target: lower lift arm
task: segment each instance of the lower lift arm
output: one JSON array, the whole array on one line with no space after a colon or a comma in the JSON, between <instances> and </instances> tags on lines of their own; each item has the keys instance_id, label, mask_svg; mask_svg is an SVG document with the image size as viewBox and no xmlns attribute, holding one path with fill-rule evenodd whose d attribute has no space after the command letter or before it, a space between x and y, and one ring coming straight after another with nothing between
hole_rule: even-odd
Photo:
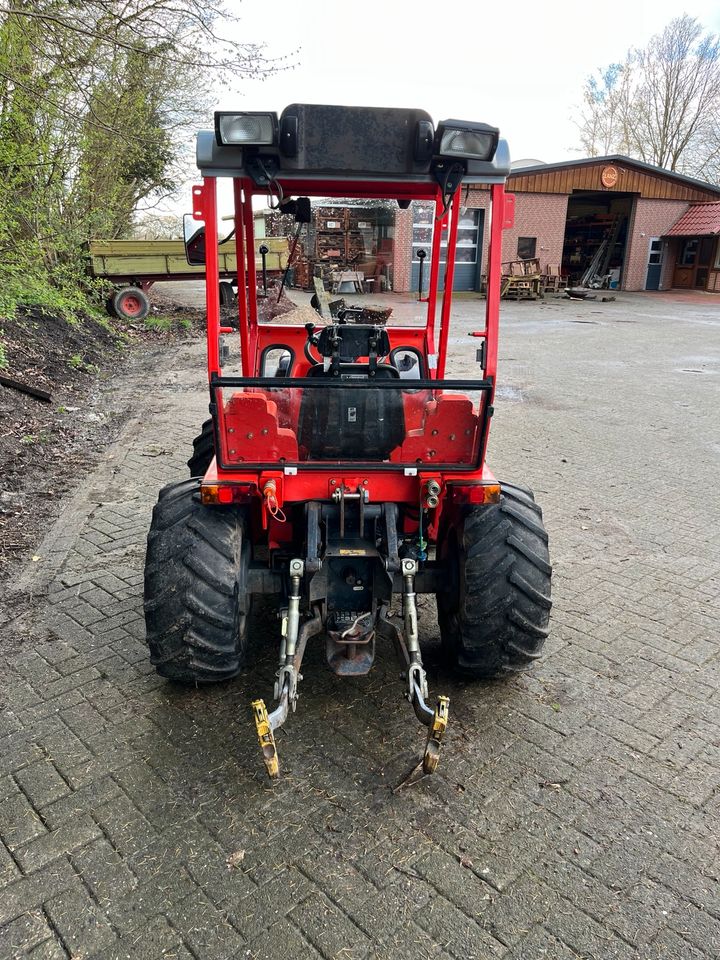
<instances>
[{"instance_id":1,"label":"lower lift arm","mask_svg":"<svg viewBox=\"0 0 720 960\"><path fill-rule=\"evenodd\" d=\"M297 559L290 562L290 576L291 586L287 618L284 619L279 668L276 676L275 695L279 705L269 714L262 699L252 701L252 708L259 741L268 774L273 779L279 775L279 765L274 731L284 724L291 709L295 710L298 695L297 684L302 677L299 672L308 639L322 632L325 626L320 612L300 626L301 581L304 574L304 561ZM417 567L416 560L404 559L402 563L403 587L403 628L386 616L387 607L381 608L376 625L377 632L392 640L403 665L407 682L406 697L413 707L417 719L429 729L422 763L424 774L433 773L437 769L441 744L448 724L449 698L441 695L434 710L427 705L428 692L427 679L422 662L418 635L416 597L414 583Z\"/></svg>"}]
</instances>

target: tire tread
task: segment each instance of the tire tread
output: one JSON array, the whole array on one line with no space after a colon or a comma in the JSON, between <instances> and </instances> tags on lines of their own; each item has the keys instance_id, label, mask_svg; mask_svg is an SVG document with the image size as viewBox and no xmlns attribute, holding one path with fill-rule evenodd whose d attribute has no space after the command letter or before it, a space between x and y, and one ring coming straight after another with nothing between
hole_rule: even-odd
<instances>
[{"instance_id":1,"label":"tire tread","mask_svg":"<svg viewBox=\"0 0 720 960\"><path fill-rule=\"evenodd\" d=\"M203 506L197 496L201 479L197 477L164 487L153 512L146 553L144 605L147 643L151 654L151 661L160 675L185 683L198 683L228 679L236 675L243 665L246 645L246 615L250 603L245 591L248 552L244 542L245 516L237 510Z\"/></svg>"},{"instance_id":2,"label":"tire tread","mask_svg":"<svg viewBox=\"0 0 720 960\"><path fill-rule=\"evenodd\" d=\"M528 488L502 483L500 503L469 508L454 534L450 528L443 532L449 539L448 547L440 543L440 554L447 559L454 554L458 567L457 583L451 590L438 593L438 611L443 645L457 669L466 676L490 678L527 669L540 655L549 631L549 617L551 606L551 571L547 533L542 522L542 511Z\"/></svg>"}]
</instances>

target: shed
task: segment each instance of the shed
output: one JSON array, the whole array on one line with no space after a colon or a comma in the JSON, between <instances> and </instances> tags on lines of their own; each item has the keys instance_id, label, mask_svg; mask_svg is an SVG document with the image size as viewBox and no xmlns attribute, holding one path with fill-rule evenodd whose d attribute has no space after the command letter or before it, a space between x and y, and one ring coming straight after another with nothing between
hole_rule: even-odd
<instances>
[{"instance_id":1,"label":"shed","mask_svg":"<svg viewBox=\"0 0 720 960\"><path fill-rule=\"evenodd\" d=\"M720 187L622 155L611 155L522 168L512 171L508 179L507 190L516 194L516 227L507 237L502 259L515 259L520 251L539 257L543 266L558 264L571 283L578 280L603 245L607 254L600 259L605 273L619 276L619 287L628 290L661 289L675 284L673 249L665 237L691 205L720 205Z\"/></svg>"},{"instance_id":2,"label":"shed","mask_svg":"<svg viewBox=\"0 0 720 960\"><path fill-rule=\"evenodd\" d=\"M674 265L673 276L673 287L688 289L702 289L712 292L720 292L720 200L711 202L692 204L669 230L666 235L668 245Z\"/></svg>"}]
</instances>

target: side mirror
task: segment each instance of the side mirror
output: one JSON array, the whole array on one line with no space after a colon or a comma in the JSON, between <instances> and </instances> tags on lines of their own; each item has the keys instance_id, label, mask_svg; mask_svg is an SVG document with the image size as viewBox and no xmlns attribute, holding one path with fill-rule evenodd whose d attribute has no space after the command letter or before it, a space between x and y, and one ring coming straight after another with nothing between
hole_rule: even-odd
<instances>
[{"instance_id":1,"label":"side mirror","mask_svg":"<svg viewBox=\"0 0 720 960\"><path fill-rule=\"evenodd\" d=\"M292 362L292 353L286 348L278 346L269 348L264 352L261 367L260 376L264 378L281 377L285 377L289 376Z\"/></svg>"},{"instance_id":2,"label":"side mirror","mask_svg":"<svg viewBox=\"0 0 720 960\"><path fill-rule=\"evenodd\" d=\"M294 216L295 223L310 223L312 219L311 201L309 197L299 197L296 199L289 198L281 202L280 209L282 213Z\"/></svg>"},{"instance_id":3,"label":"side mirror","mask_svg":"<svg viewBox=\"0 0 720 960\"><path fill-rule=\"evenodd\" d=\"M185 214L183 218L183 235L186 258L189 265L205 265L206 260L205 253L205 225L198 226L191 214Z\"/></svg>"}]
</instances>

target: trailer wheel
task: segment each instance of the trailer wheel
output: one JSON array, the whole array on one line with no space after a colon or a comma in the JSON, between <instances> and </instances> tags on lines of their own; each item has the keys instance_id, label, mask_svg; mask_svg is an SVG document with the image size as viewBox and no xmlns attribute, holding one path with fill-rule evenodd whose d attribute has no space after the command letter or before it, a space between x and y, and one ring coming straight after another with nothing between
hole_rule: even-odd
<instances>
[{"instance_id":1,"label":"trailer wheel","mask_svg":"<svg viewBox=\"0 0 720 960\"><path fill-rule=\"evenodd\" d=\"M191 477L203 477L215 455L215 444L212 418L208 418L202 425L200 434L193 441L193 454L187 462Z\"/></svg>"},{"instance_id":2,"label":"trailer wheel","mask_svg":"<svg viewBox=\"0 0 720 960\"><path fill-rule=\"evenodd\" d=\"M438 546L438 554L448 586L437 594L438 616L443 647L450 662L463 675L478 678L490 678L526 669L539 657L547 636L551 603L551 570L547 535L542 520L542 512L528 488L502 483L500 503L466 508L464 513L443 525Z\"/></svg>"},{"instance_id":3,"label":"trailer wheel","mask_svg":"<svg viewBox=\"0 0 720 960\"><path fill-rule=\"evenodd\" d=\"M201 479L193 478L163 488L154 509L148 538L145 569L144 607L147 639L152 661L160 675L175 681L194 684L225 680L237 675L244 662L247 642L246 620L250 605L247 583L250 547L245 538L246 517L238 508L208 507L201 504L197 495Z\"/></svg>"},{"instance_id":4,"label":"trailer wheel","mask_svg":"<svg viewBox=\"0 0 720 960\"><path fill-rule=\"evenodd\" d=\"M232 283L228 281L219 281L219 301L221 306L226 307L232 306L235 301L235 294L233 288Z\"/></svg>"},{"instance_id":5,"label":"trailer wheel","mask_svg":"<svg viewBox=\"0 0 720 960\"><path fill-rule=\"evenodd\" d=\"M140 287L130 286L119 290L112 298L112 304L115 315L122 319L129 320L141 320L148 316L150 309L150 302L146 293Z\"/></svg>"}]
</instances>

